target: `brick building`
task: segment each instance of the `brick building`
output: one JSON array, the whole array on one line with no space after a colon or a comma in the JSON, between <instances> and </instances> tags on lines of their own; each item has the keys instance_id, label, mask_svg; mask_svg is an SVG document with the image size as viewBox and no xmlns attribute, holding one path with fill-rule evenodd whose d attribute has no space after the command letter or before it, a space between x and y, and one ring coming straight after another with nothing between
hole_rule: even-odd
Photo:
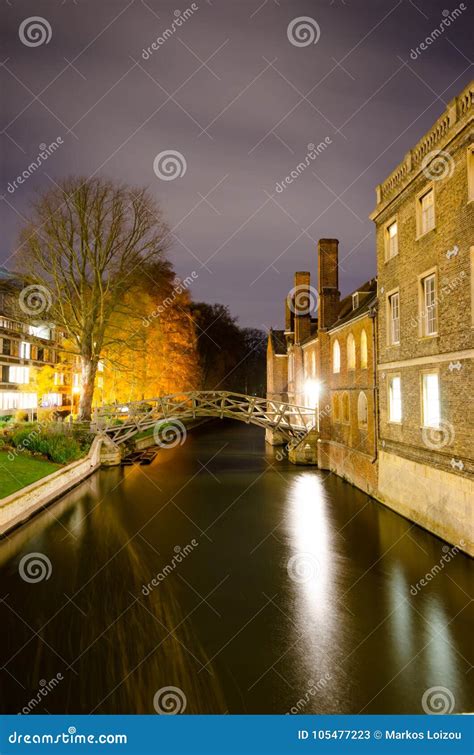
<instances>
[{"instance_id":1,"label":"brick building","mask_svg":"<svg viewBox=\"0 0 474 755\"><path fill-rule=\"evenodd\" d=\"M472 430L473 426L474 266L474 155L473 105L474 88L472 84L451 102L430 130L406 156L402 162L376 190L377 205L371 216L376 225L379 310L378 359L380 438L378 497L388 505L451 542L458 543L472 531L474 490L472 480L474 469Z\"/></svg>"},{"instance_id":2,"label":"brick building","mask_svg":"<svg viewBox=\"0 0 474 755\"><path fill-rule=\"evenodd\" d=\"M377 205L371 216L376 225L377 277L341 301L338 276L338 241L325 238L318 243L318 292L311 288L309 273L298 273L286 307L286 328L270 334L267 366L269 394L317 408L318 424L312 439L313 455L289 453L293 461L317 463L320 468L334 471L406 517L473 555L474 458L472 432L474 424L473 379L474 331L474 87L472 82L448 107L438 120L376 191ZM298 309L294 298L306 290L306 299L318 296L317 319ZM268 440L276 444L282 440L268 433Z\"/></svg>"},{"instance_id":3,"label":"brick building","mask_svg":"<svg viewBox=\"0 0 474 755\"><path fill-rule=\"evenodd\" d=\"M301 460L310 460L321 468L330 469L368 492L374 493L376 489L376 462L375 339L374 325L376 294L376 279L365 283L341 301L338 277L338 241L334 239L320 239L318 247L318 289L312 287L309 271L295 273L294 285L285 302L285 331L270 331L268 346L267 373L268 397L315 408L317 421L317 430L312 439L312 453L309 457L306 448ZM267 440L275 445L283 441L281 437L267 431ZM318 318L311 315L317 307ZM294 460L298 460L298 454L292 451Z\"/></svg>"}]
</instances>

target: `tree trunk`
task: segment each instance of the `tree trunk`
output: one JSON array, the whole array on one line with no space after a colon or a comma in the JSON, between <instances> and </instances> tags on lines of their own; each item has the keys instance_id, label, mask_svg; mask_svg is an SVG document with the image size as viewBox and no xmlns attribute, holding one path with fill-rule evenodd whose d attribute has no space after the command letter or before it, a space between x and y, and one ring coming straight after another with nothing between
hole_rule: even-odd
<instances>
[{"instance_id":1,"label":"tree trunk","mask_svg":"<svg viewBox=\"0 0 474 755\"><path fill-rule=\"evenodd\" d=\"M92 405L95 379L97 368L97 362L88 357L82 356L81 358L82 376L82 384L79 405L79 421L91 421Z\"/></svg>"}]
</instances>

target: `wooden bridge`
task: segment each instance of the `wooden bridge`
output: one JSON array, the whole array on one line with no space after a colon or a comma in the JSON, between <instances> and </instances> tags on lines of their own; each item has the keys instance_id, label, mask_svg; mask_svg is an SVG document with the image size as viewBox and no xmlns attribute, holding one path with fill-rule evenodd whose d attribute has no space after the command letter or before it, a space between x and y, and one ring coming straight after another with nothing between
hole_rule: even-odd
<instances>
[{"instance_id":1,"label":"wooden bridge","mask_svg":"<svg viewBox=\"0 0 474 755\"><path fill-rule=\"evenodd\" d=\"M178 424L182 421L202 417L211 417L232 419L256 425L266 429L277 430L289 443L300 443L308 432L314 428L317 422L315 409L280 402L274 400L225 391L195 391L185 393L175 394L124 404L107 405L95 408L91 425L92 432L104 434L117 445L123 443L137 434L155 427L164 420Z\"/></svg>"}]
</instances>

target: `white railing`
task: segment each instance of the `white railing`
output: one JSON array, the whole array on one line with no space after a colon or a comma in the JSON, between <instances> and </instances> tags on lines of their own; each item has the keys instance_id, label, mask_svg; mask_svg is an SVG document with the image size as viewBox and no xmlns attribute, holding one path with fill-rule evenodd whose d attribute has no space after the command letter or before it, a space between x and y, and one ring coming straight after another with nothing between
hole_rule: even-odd
<instances>
[{"instance_id":1,"label":"white railing","mask_svg":"<svg viewBox=\"0 0 474 755\"><path fill-rule=\"evenodd\" d=\"M92 432L105 434L116 443L122 443L136 434L152 427L157 423L164 420L191 419L198 417L208 417L229 418L279 431L288 440L294 439L313 428L317 424L316 411L308 407L294 405L275 400L226 391L193 391L148 399L143 401L108 405L95 408L91 425Z\"/></svg>"}]
</instances>

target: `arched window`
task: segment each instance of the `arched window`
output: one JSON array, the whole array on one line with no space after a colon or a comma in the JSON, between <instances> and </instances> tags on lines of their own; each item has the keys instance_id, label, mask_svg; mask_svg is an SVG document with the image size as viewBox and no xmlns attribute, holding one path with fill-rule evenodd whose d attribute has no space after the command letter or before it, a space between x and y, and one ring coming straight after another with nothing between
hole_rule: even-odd
<instances>
[{"instance_id":1,"label":"arched window","mask_svg":"<svg viewBox=\"0 0 474 755\"><path fill-rule=\"evenodd\" d=\"M340 407L339 394L334 392L333 397L333 418L334 422L339 422L340 420Z\"/></svg>"},{"instance_id":2,"label":"arched window","mask_svg":"<svg viewBox=\"0 0 474 755\"><path fill-rule=\"evenodd\" d=\"M360 349L361 369L366 369L368 361L367 344L367 338L366 331L362 330L361 334L360 343Z\"/></svg>"},{"instance_id":3,"label":"arched window","mask_svg":"<svg viewBox=\"0 0 474 755\"><path fill-rule=\"evenodd\" d=\"M349 423L350 419L349 396L348 392L344 392L342 398L342 418L343 422L348 423Z\"/></svg>"},{"instance_id":4,"label":"arched window","mask_svg":"<svg viewBox=\"0 0 474 755\"><path fill-rule=\"evenodd\" d=\"M350 333L347 339L347 366L348 370L355 370L356 358L355 341L354 336Z\"/></svg>"},{"instance_id":5,"label":"arched window","mask_svg":"<svg viewBox=\"0 0 474 755\"><path fill-rule=\"evenodd\" d=\"M336 339L333 344L333 373L340 373L340 348L339 341Z\"/></svg>"},{"instance_id":6,"label":"arched window","mask_svg":"<svg viewBox=\"0 0 474 755\"><path fill-rule=\"evenodd\" d=\"M366 394L361 390L358 397L358 424L363 426L367 425L368 419L368 404Z\"/></svg>"}]
</instances>

